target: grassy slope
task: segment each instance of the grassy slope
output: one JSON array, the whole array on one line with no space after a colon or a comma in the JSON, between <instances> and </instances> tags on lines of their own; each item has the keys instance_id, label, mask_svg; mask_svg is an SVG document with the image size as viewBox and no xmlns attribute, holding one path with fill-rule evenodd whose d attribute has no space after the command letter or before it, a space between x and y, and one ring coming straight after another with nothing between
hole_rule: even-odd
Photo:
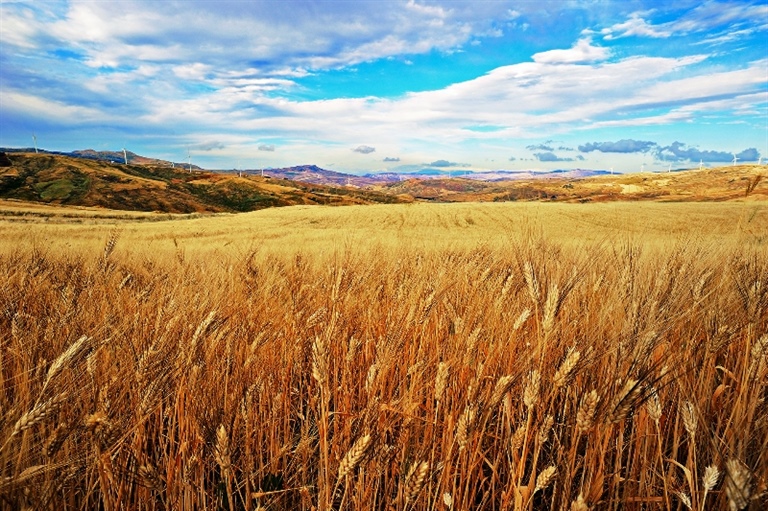
<instances>
[{"instance_id":1,"label":"grassy slope","mask_svg":"<svg viewBox=\"0 0 768 511\"><path fill-rule=\"evenodd\" d=\"M250 211L269 207L302 204L357 204L399 202L399 198L370 191L331 187L256 177L241 177L211 173L188 173L164 167L153 167L138 165L113 165L99 161L41 154L14 153L9 156L14 165L0 170L0 197L64 205L95 206L118 210L153 211L172 213L239 211Z\"/></svg>"}]
</instances>

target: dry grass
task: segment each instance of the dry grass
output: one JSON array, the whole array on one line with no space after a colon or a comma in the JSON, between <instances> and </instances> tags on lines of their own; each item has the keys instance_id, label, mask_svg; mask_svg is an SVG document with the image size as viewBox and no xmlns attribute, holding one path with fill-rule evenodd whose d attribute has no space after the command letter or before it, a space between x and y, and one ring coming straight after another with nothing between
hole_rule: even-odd
<instances>
[{"instance_id":1,"label":"dry grass","mask_svg":"<svg viewBox=\"0 0 768 511\"><path fill-rule=\"evenodd\" d=\"M378 509L437 510L611 509L764 509L768 479L768 223L754 223L765 212L747 204L625 209L496 205L394 206L389 209L309 209L169 222L92 225L0 224L0 508L5 509ZM564 234L586 232L590 224L594 233L569 242ZM366 225L374 221L382 235L373 241ZM461 229L451 222L469 215L474 221ZM623 218L630 235L615 234ZM324 238L345 231L342 242Z\"/></svg>"}]
</instances>

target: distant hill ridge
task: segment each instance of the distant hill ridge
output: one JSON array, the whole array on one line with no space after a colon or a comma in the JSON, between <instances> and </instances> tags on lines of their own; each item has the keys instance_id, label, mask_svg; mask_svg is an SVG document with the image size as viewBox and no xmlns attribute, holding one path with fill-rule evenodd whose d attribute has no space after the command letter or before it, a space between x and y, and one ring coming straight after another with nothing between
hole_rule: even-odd
<instances>
[{"instance_id":1,"label":"distant hill ridge","mask_svg":"<svg viewBox=\"0 0 768 511\"><path fill-rule=\"evenodd\" d=\"M368 187L403 181L410 179L440 179L448 177L487 181L499 181L545 179L556 177L568 177L577 178L608 174L608 170L562 169L547 171L522 170L518 171L504 170L486 171L448 170L428 166L416 171L408 172L399 172L391 171L368 173L360 175L324 169L314 164L303 164L291 167L237 170L223 169L209 171L228 173L237 172L253 175L262 175L316 184L345 186ZM39 149L39 154L51 154L124 164L124 155L122 151L97 151L92 149L78 150L67 152L50 151ZM202 167L184 162L175 162L142 156L130 151L126 151L128 163L138 165L162 166L203 171ZM0 148L1 151L8 153L28 153L35 152L35 148Z\"/></svg>"},{"instance_id":2,"label":"distant hill ridge","mask_svg":"<svg viewBox=\"0 0 768 511\"><path fill-rule=\"evenodd\" d=\"M269 207L302 204L362 204L419 201L455 202L522 201L594 202L647 200L656 201L691 201L768 200L768 166L749 164L698 170L655 173L611 174L607 172L576 169L553 171L545 174L529 171L496 171L449 177L448 173L427 177L416 174L387 173L358 176L327 170L311 164L279 169L188 172L187 167L175 166L168 162L135 156L129 158L129 165L113 163L116 152L78 151L76 156L44 152L38 154L18 151L7 153L11 166L0 168L0 197L57 204L97 206L113 209L172 212L219 211L248 211Z\"/></svg>"},{"instance_id":3,"label":"distant hill ridge","mask_svg":"<svg viewBox=\"0 0 768 511\"><path fill-rule=\"evenodd\" d=\"M67 205L94 206L120 210L153 211L174 213L209 212L243 212L272 207L305 204L325 204L336 205L404 202L409 199L392 194L350 187L335 187L255 175L242 175L202 171L189 172L186 168L171 168L169 164L154 165L150 163L115 164L110 161L85 152L86 157L57 154L49 152L37 154L33 152L8 152L11 166L0 168L0 198ZM150 159L134 159L142 162Z\"/></svg>"}]
</instances>

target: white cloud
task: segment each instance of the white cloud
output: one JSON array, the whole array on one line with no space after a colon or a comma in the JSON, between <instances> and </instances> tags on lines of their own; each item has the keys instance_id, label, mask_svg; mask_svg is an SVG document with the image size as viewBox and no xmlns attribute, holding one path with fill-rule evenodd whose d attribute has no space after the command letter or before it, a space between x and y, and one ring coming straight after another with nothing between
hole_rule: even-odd
<instances>
[{"instance_id":1,"label":"white cloud","mask_svg":"<svg viewBox=\"0 0 768 511\"><path fill-rule=\"evenodd\" d=\"M11 91L3 91L3 108L13 111L22 112L27 115L69 124L77 124L97 120L106 120L103 112L96 109L80 106L72 105L27 94Z\"/></svg>"},{"instance_id":2,"label":"white cloud","mask_svg":"<svg viewBox=\"0 0 768 511\"><path fill-rule=\"evenodd\" d=\"M139 60L186 65L191 62L224 67L230 64L257 61L261 67L285 73L301 73L308 69L325 69L349 65L390 56L424 53L435 49L447 51L469 42L473 35L489 37L499 33L491 26L494 18L507 15L505 6L494 3L478 4L468 0L453 1L444 5L410 0L406 3L352 2L322 2L311 8L286 2L266 2L249 4L233 1L179 3L144 0L125 0L118 3L72 0L58 20L52 23L38 20L28 23L21 9L9 9L4 15L3 41L32 45L37 34L47 32L62 44L84 51L92 67L117 67L131 64Z\"/></svg>"},{"instance_id":3,"label":"white cloud","mask_svg":"<svg viewBox=\"0 0 768 511\"><path fill-rule=\"evenodd\" d=\"M594 46L591 43L591 39L587 37L579 40L572 48L567 50L557 49L534 54L532 58L535 62L544 64L575 63L590 63L605 60L610 56L610 50L604 47Z\"/></svg>"},{"instance_id":4,"label":"white cloud","mask_svg":"<svg viewBox=\"0 0 768 511\"><path fill-rule=\"evenodd\" d=\"M187 80L203 80L212 70L212 66L198 62L193 62L191 63L186 63L181 65L173 66L172 71L178 77Z\"/></svg>"},{"instance_id":5,"label":"white cloud","mask_svg":"<svg viewBox=\"0 0 768 511\"><path fill-rule=\"evenodd\" d=\"M604 29L600 32L605 36L606 40L633 36L657 38L666 38L672 35L672 31L653 26L640 16L640 13L633 13L628 20L622 23L615 24L609 28Z\"/></svg>"},{"instance_id":6,"label":"white cloud","mask_svg":"<svg viewBox=\"0 0 768 511\"><path fill-rule=\"evenodd\" d=\"M214 130L225 125L229 128L286 137L318 140L342 146L363 134L385 153L402 153L405 146L423 143L450 149L469 140L507 140L519 137L534 137L579 128L661 125L694 120L712 108L748 108L765 101L765 94L757 92L764 80L765 63L758 62L743 70L712 72L684 78L678 77L679 71L704 61L704 55L676 59L639 57L585 66L576 64L524 63L498 68L483 76L436 90L409 94L400 99L362 98L302 101L263 97L254 92L242 98L223 90L209 95L205 102L189 101L162 104L163 117L199 122ZM270 110L272 115L262 118L240 111L238 107L248 101ZM499 126L492 132L477 132L464 129L468 124ZM736 95L733 99L723 99L726 94Z\"/></svg>"}]
</instances>

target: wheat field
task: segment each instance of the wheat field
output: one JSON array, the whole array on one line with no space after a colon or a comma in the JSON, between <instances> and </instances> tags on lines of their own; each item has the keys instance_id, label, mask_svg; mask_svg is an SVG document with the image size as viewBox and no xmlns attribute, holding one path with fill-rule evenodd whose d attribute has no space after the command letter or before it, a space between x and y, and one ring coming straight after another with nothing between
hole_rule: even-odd
<instances>
[{"instance_id":1,"label":"wheat field","mask_svg":"<svg viewBox=\"0 0 768 511\"><path fill-rule=\"evenodd\" d=\"M0 218L0 505L1 509L210 510L654 510L765 509L768 501L768 206L754 202L719 204L415 204L378 206L281 208L239 215L185 216L111 215L90 211L17 210Z\"/></svg>"}]
</instances>

